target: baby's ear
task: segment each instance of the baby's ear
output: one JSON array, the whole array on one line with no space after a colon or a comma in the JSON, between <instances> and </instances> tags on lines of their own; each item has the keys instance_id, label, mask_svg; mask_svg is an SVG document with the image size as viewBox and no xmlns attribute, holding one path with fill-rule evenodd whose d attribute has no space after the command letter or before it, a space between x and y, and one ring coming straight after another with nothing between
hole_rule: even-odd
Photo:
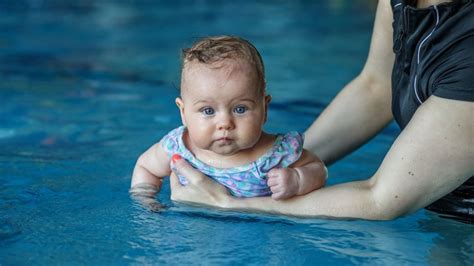
<instances>
[{"instance_id":1,"label":"baby's ear","mask_svg":"<svg viewBox=\"0 0 474 266\"><path fill-rule=\"evenodd\" d=\"M266 95L265 98L265 104L268 108L268 106L272 99L272 96L270 95Z\"/></svg>"},{"instance_id":2,"label":"baby's ear","mask_svg":"<svg viewBox=\"0 0 474 266\"><path fill-rule=\"evenodd\" d=\"M268 107L272 99L271 95L266 95L265 98L265 111L264 124L267 120L268 114Z\"/></svg>"},{"instance_id":3,"label":"baby's ear","mask_svg":"<svg viewBox=\"0 0 474 266\"><path fill-rule=\"evenodd\" d=\"M180 114L182 122L183 125L186 126L186 123L184 113L184 104L183 100L179 97L177 97L175 101L176 104L180 111Z\"/></svg>"}]
</instances>

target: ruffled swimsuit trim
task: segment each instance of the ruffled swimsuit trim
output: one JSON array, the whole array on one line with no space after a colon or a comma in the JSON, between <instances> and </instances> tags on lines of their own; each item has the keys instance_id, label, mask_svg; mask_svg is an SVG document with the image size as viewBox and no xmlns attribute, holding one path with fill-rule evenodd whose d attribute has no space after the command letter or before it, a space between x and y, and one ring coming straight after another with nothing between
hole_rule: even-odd
<instances>
[{"instance_id":1,"label":"ruffled swimsuit trim","mask_svg":"<svg viewBox=\"0 0 474 266\"><path fill-rule=\"evenodd\" d=\"M180 151L182 152L181 156L185 158L204 174L209 175L233 174L245 171L249 171L254 169L256 165L260 165L264 163L268 159L277 151L281 144L284 136L280 134L278 134L271 148L259 158L255 161L239 166L228 168L219 168L211 166L203 162L195 157L187 148L184 143L183 138L185 127L181 126L178 130L180 131L178 133L181 137L177 138L178 146L181 147ZM301 151L298 157L300 157Z\"/></svg>"}]
</instances>

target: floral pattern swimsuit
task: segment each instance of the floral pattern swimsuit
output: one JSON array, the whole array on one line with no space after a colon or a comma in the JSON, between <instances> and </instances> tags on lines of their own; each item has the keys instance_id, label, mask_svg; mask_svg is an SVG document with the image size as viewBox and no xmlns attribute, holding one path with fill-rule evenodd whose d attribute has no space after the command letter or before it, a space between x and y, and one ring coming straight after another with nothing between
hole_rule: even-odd
<instances>
[{"instance_id":1,"label":"floral pattern swimsuit","mask_svg":"<svg viewBox=\"0 0 474 266\"><path fill-rule=\"evenodd\" d=\"M276 139L272 147L268 151L255 161L241 166L229 168L217 168L206 164L196 158L185 146L183 140L183 134L187 128L181 126L168 133L160 142L160 144L166 152L170 159L174 154L178 154L183 158L187 160L192 166L226 187L235 197L254 197L271 195L271 191L267 184L267 173L273 168L283 168L287 167L299 159L302 153L304 140L303 135L297 132L293 131L286 134L278 134ZM178 176L181 184L185 185L187 182L183 176Z\"/></svg>"}]
</instances>

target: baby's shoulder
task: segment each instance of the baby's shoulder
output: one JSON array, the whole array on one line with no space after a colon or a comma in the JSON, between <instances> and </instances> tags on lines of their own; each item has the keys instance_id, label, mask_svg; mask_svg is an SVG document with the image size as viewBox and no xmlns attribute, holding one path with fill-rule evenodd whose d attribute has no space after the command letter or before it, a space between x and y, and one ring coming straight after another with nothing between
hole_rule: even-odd
<instances>
[{"instance_id":1,"label":"baby's shoulder","mask_svg":"<svg viewBox=\"0 0 474 266\"><path fill-rule=\"evenodd\" d=\"M172 153L172 154L176 153L179 149L181 145L184 128L185 127L181 126L172 130L161 139L159 143L167 153Z\"/></svg>"},{"instance_id":2,"label":"baby's shoulder","mask_svg":"<svg viewBox=\"0 0 474 266\"><path fill-rule=\"evenodd\" d=\"M274 137L270 138L271 141L272 139L270 147L267 147L266 152L259 160L262 165L268 170L274 167L286 167L291 164L298 160L302 153L303 149L303 141L304 139L302 134L295 131L292 131L284 134L270 135Z\"/></svg>"},{"instance_id":3,"label":"baby's shoulder","mask_svg":"<svg viewBox=\"0 0 474 266\"><path fill-rule=\"evenodd\" d=\"M304 141L304 135L296 131L292 131L282 134L281 133L277 134L270 134L263 131L262 136L257 144L256 143L254 151L258 154L263 155L269 152L282 151L296 150L297 151L302 149Z\"/></svg>"},{"instance_id":4,"label":"baby's shoulder","mask_svg":"<svg viewBox=\"0 0 474 266\"><path fill-rule=\"evenodd\" d=\"M299 150L297 149L302 149L304 142L304 136L302 133L295 131L291 131L285 134L282 134L282 140L281 138L282 145L280 145L284 148L289 148Z\"/></svg>"}]
</instances>

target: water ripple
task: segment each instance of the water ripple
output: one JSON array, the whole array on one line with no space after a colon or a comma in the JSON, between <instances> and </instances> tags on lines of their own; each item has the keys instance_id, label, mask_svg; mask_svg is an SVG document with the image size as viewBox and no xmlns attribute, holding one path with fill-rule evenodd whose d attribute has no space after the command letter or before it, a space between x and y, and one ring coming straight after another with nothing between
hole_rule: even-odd
<instances>
[{"instance_id":1,"label":"water ripple","mask_svg":"<svg viewBox=\"0 0 474 266\"><path fill-rule=\"evenodd\" d=\"M0 139L9 138L14 136L16 132L14 131L16 130L10 129L0 129Z\"/></svg>"}]
</instances>

